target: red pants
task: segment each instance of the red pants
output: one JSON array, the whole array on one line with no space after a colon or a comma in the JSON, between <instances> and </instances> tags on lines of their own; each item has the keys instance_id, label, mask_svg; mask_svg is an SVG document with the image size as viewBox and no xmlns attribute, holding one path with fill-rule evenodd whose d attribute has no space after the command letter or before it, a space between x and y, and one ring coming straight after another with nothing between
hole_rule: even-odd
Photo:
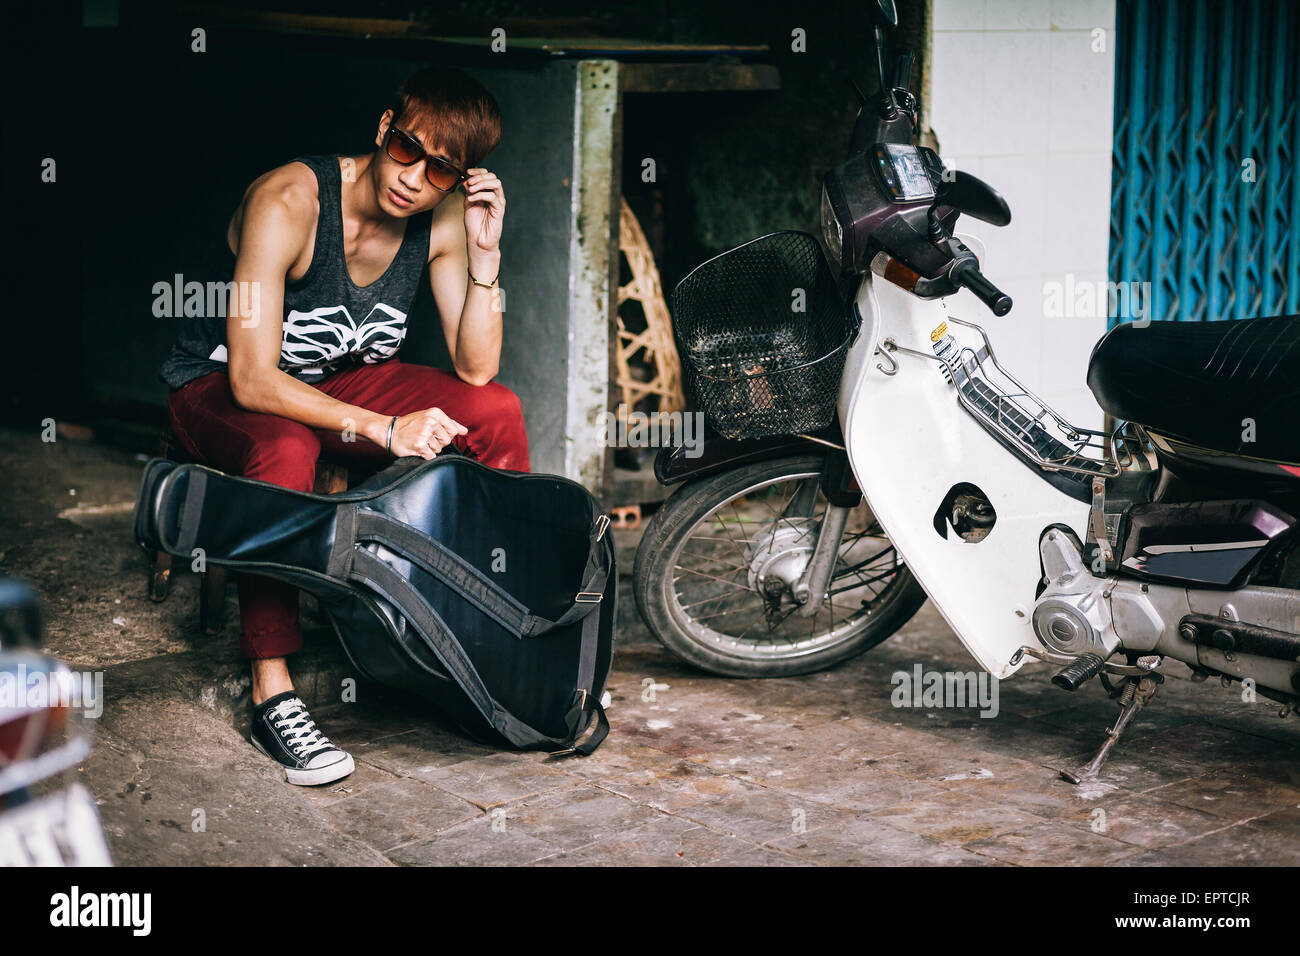
<instances>
[{"instance_id":1,"label":"red pants","mask_svg":"<svg viewBox=\"0 0 1300 956\"><path fill-rule=\"evenodd\" d=\"M221 471L301 491L312 491L317 458L322 449L341 458L392 458L383 448L359 436L354 442L343 442L340 432L316 429L280 416L247 411L235 404L226 372L213 371L171 392L168 401L173 429L190 454ZM390 359L380 364L355 366L332 374L314 386L332 397L389 417L437 407L468 429L453 441L457 449L488 466L518 471L529 471L527 440L519 398L508 388L498 383L472 387L446 371ZM281 657L301 649L302 635L298 620L298 589L259 575L238 575L242 651L250 660Z\"/></svg>"}]
</instances>

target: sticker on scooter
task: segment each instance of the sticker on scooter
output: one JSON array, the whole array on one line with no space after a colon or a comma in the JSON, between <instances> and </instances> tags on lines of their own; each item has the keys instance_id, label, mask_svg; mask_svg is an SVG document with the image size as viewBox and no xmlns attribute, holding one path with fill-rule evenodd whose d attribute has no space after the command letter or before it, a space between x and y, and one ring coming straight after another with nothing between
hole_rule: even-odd
<instances>
[{"instance_id":1,"label":"sticker on scooter","mask_svg":"<svg viewBox=\"0 0 1300 956\"><path fill-rule=\"evenodd\" d=\"M959 349L953 336L947 332L947 325L945 321L931 335L933 351L940 360L940 370L947 384L954 384L953 377L953 371L959 358Z\"/></svg>"}]
</instances>

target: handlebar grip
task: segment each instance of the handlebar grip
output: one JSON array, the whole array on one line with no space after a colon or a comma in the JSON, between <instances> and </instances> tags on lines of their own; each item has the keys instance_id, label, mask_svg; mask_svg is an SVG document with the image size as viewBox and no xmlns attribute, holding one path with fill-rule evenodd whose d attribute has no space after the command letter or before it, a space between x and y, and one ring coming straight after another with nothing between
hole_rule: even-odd
<instances>
[{"instance_id":1,"label":"handlebar grip","mask_svg":"<svg viewBox=\"0 0 1300 956\"><path fill-rule=\"evenodd\" d=\"M970 290L997 316L1003 316L1011 310L1013 304L1011 298L994 286L980 271L974 257L955 262L950 271L950 277L956 283Z\"/></svg>"}]
</instances>

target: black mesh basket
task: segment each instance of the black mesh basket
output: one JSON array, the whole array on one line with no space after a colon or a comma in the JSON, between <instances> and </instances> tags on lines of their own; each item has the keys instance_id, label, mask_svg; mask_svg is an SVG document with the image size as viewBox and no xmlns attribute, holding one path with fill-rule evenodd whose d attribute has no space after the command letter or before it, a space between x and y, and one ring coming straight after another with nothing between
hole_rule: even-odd
<instances>
[{"instance_id":1,"label":"black mesh basket","mask_svg":"<svg viewBox=\"0 0 1300 956\"><path fill-rule=\"evenodd\" d=\"M686 389L716 431L727 438L742 439L818 430L832 423L847 347L855 329L816 239L807 233L785 230L750 241L701 264L679 283L672 294L674 332L683 369Z\"/></svg>"}]
</instances>

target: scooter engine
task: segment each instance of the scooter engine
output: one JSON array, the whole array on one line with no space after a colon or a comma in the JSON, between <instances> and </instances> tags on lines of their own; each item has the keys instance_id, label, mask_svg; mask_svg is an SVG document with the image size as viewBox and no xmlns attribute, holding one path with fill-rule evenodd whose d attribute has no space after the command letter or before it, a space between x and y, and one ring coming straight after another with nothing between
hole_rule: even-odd
<instances>
[{"instance_id":1,"label":"scooter engine","mask_svg":"<svg viewBox=\"0 0 1300 956\"><path fill-rule=\"evenodd\" d=\"M1062 530L1050 530L1039 543L1047 586L1036 603L1032 615L1034 629L1041 642L1051 650L1077 657L1089 653L1108 658L1120 645L1104 595L1106 581L1092 575L1083 560L1082 550L1073 536Z\"/></svg>"}]
</instances>

